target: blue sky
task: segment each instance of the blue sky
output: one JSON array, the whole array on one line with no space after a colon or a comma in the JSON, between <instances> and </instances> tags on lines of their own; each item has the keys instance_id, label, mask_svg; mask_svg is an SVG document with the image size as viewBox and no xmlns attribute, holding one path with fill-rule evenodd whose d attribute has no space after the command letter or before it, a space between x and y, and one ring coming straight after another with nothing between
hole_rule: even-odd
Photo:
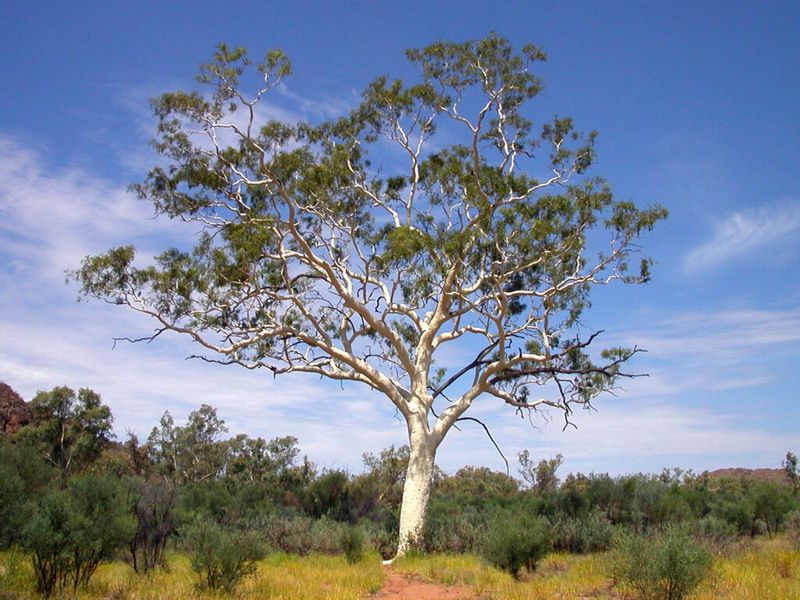
<instances>
[{"instance_id":1,"label":"blue sky","mask_svg":"<svg viewBox=\"0 0 800 600\"><path fill-rule=\"evenodd\" d=\"M502 3L268 2L196 3L4 3L0 4L2 93L0 97L0 377L29 399L39 390L63 384L96 389L112 407L120 434L128 428L145 437L166 408L179 420L203 402L216 406L233 431L265 436L296 435L310 458L323 466L359 469L361 453L403 441L404 430L385 400L352 384L343 388L300 375L283 378L185 361L192 348L180 339L163 339L148 346L112 345L113 336L147 334L151 324L123 310L75 300L78 289L64 283L64 270L76 267L83 256L129 241L152 253L188 235L169 223L152 220L149 208L125 192L155 160L147 143L153 126L146 101L159 92L191 85L196 68L220 40L248 46L255 54L279 46L292 58L295 74L269 105L277 116L312 119L339 114L354 104L359 92L375 75L412 76L402 51L441 39L461 41L496 31L520 45L530 41L544 48L550 59L540 70L546 89L534 105L538 116L572 115L580 129L600 131L596 172L609 180L620 197L668 206L672 216L644 240L645 251L656 259L653 282L645 286L600 289L587 320L613 340L647 348L635 367L651 376L631 382L617 396L597 400L598 412L578 415L579 430L561 431L559 416L530 423L489 401L475 405L509 457L525 447L541 458L563 452L566 470L625 472L680 466L699 470L730 466L778 466L786 450L800 451L800 276L800 144L800 7L795 3L506 2ZM451 471L465 464L504 466L484 434L468 427L452 433L439 452L439 465Z\"/></svg>"}]
</instances>

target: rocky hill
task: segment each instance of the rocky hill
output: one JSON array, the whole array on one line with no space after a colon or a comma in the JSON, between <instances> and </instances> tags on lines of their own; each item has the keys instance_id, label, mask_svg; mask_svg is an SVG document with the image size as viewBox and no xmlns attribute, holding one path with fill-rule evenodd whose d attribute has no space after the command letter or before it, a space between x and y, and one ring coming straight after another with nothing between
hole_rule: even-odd
<instances>
[{"instance_id":1,"label":"rocky hill","mask_svg":"<svg viewBox=\"0 0 800 600\"><path fill-rule=\"evenodd\" d=\"M790 483L784 470L778 468L774 469L766 468L751 469L745 468L726 468L712 471L707 474L711 478L720 478L737 479L749 481L777 483L782 484L788 484Z\"/></svg>"},{"instance_id":2,"label":"rocky hill","mask_svg":"<svg viewBox=\"0 0 800 600\"><path fill-rule=\"evenodd\" d=\"M22 398L15 390L5 383L0 382L0 433L14 434L22 427L30 423L32 418L32 414L30 409Z\"/></svg>"}]
</instances>

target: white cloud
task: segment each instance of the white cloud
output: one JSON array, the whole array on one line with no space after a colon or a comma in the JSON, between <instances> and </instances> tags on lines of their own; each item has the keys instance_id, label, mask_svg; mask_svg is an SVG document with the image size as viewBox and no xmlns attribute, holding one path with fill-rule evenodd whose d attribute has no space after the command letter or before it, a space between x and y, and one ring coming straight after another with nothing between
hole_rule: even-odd
<instances>
[{"instance_id":1,"label":"white cloud","mask_svg":"<svg viewBox=\"0 0 800 600\"><path fill-rule=\"evenodd\" d=\"M193 350L188 340L166 335L151 344L122 344L112 351L113 336L146 334L153 324L132 312L95 302L76 303L77 287L64 285L64 269L75 268L84 255L133 241L148 253L192 234L179 224L151 219L150 206L131 197L123 188L80 167L54 166L40 152L0 136L0 377L29 399L38 390L60 385L93 387L111 405L120 434L128 427L144 437L168 408L179 421L202 403L214 405L232 432L269 437L295 435L310 458L322 466L360 469L361 453L404 442L405 430L391 405L376 392L354 384L342 386L299 375L274 379L268 374L183 360ZM538 456L566 455L566 470L627 472L633 470L657 470L670 463L697 469L731 465L762 466L775 463L797 437L760 429L742 418L727 417L707 407L690 407L694 396L712 388L729 391L766 384L771 374L748 364L753 352L767 362L772 352L800 340L800 310L729 310L653 320L644 332L625 332L623 336L650 349L647 359L656 361L650 378L627 382L623 400L601 399L598 412L576 415L580 430L561 431L561 417L553 412L551 422L535 421L536 430L490 398L480 398L472 414L486 420L514 465L514 452L527 447ZM468 463L502 468L502 462L478 425L465 422L461 432L453 431L439 452L439 464L450 472ZM455 351L441 358L443 363L464 359Z\"/></svg>"},{"instance_id":2,"label":"white cloud","mask_svg":"<svg viewBox=\"0 0 800 600\"><path fill-rule=\"evenodd\" d=\"M715 224L713 234L709 241L691 250L684 259L684 267L687 272L695 273L710 269L730 260L747 255L760 248L769 246L786 238L800 229L800 203L790 202L780 206L733 213Z\"/></svg>"},{"instance_id":3,"label":"white cloud","mask_svg":"<svg viewBox=\"0 0 800 600\"><path fill-rule=\"evenodd\" d=\"M679 316L650 320L645 328L617 333L625 345L637 344L655 357L672 359L681 358L702 364L729 365L743 362L749 357L764 356L764 350L780 345L800 343L800 308L789 307L780 309L743 310L737 309L683 313Z\"/></svg>"},{"instance_id":4,"label":"white cloud","mask_svg":"<svg viewBox=\"0 0 800 600\"><path fill-rule=\"evenodd\" d=\"M632 395L626 395L624 400L607 399L597 403L598 411L579 412L573 419L579 428L562 430L563 422L559 416L549 421L534 421L535 426L508 413L503 421L494 421L491 431L510 463L512 475L516 474L518 452L528 448L537 460L562 453L565 459L561 475L571 472L608 472L615 474L638 472L659 472L663 467L678 466L699 471L734 466L753 467L778 466L787 449L796 444L797 434L778 433L751 425L742 426L739 416L711 409L687 407L678 403L656 402ZM473 424L465 423L461 432L453 431L445 441L438 455L438 463L450 472L463 464L482 464L498 470L504 469L503 462L482 430Z\"/></svg>"},{"instance_id":5,"label":"white cloud","mask_svg":"<svg viewBox=\"0 0 800 600\"><path fill-rule=\"evenodd\" d=\"M361 453L401 442L405 431L393 417L393 407L376 393L356 385L340 387L310 376L298 375L274 379L269 373L212 365L183 358L197 350L177 335L163 336L150 345L121 343L112 349L115 336L139 337L151 331L152 323L138 314L98 302L76 302L77 285L65 285L65 270L77 268L84 255L102 252L112 246L134 242L148 257L169 244L191 238L191 226L152 217L151 207L126 192L124 188L78 167L52 165L42 152L0 135L0 357L0 380L8 383L29 400L39 390L61 385L95 388L113 410L119 435L129 428L145 438L166 409L179 421L203 402L216 407L232 432L269 437L293 435L299 438L303 451L322 466L361 468Z\"/></svg>"}]
</instances>

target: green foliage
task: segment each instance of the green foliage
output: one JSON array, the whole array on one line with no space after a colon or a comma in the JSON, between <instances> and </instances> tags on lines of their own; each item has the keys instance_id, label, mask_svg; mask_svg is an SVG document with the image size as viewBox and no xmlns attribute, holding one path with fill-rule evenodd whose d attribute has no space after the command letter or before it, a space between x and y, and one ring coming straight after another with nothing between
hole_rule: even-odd
<instances>
[{"instance_id":1,"label":"green foliage","mask_svg":"<svg viewBox=\"0 0 800 600\"><path fill-rule=\"evenodd\" d=\"M127 549L131 566L138 573L145 573L164 563L164 553L168 539L174 533L176 522L175 510L176 498L176 491L159 480L148 480L135 478L128 482L128 498L132 513L136 521L136 530L129 540Z\"/></svg>"},{"instance_id":2,"label":"green foliage","mask_svg":"<svg viewBox=\"0 0 800 600\"><path fill-rule=\"evenodd\" d=\"M86 257L74 276L84 294L156 317L159 333L170 330L187 336L213 355L207 361L269 369L276 374L304 371L377 389L410 421L435 416L433 401L444 390L431 386L435 379L446 387L474 369L473 386L446 411L425 442L434 448L479 395L486 393L522 410L540 407L530 390L540 388L554 395L546 403L570 415L574 405L588 407L597 395L613 389L636 348L589 349L597 336L578 326L594 285L609 282L642 283L649 279L650 259L637 260L639 236L667 215L662 207L639 208L628 200L617 200L607 182L588 173L595 160L596 132L581 133L569 116L534 125L526 104L538 95L542 84L533 69L546 55L533 44L516 50L507 39L492 32L483 39L460 43L440 42L406 53L419 74L413 83L381 76L368 85L351 113L324 123L260 122L254 107L291 71L288 59L277 49L255 64L243 48L219 45L211 61L200 66L197 89L164 93L151 102L157 123L154 147L162 157L134 191L166 217L198 222L200 231L193 249L168 248L142 268L129 245L112 249L103 255ZM232 477L263 478L251 459L261 451L257 444L235 443L235 460L228 464L216 434L224 430L214 414L199 414L185 427L175 427L168 414L149 439L155 464L177 485L222 477L229 465ZM307 513L352 520L373 510L361 492L357 513L342 508L349 500L341 476L327 474L302 500ZM478 359L430 377L437 352L456 344L467 344L468 355L482 346ZM391 143L405 160L400 171L372 161L387 154L383 142ZM555 465L544 465L552 473L539 473L541 492L554 488Z\"/></svg>"},{"instance_id":3,"label":"green foliage","mask_svg":"<svg viewBox=\"0 0 800 600\"><path fill-rule=\"evenodd\" d=\"M23 545L32 553L37 582L37 589L46 596L52 595L66 586L69 581L74 589L88 583L102 560L109 558L129 540L135 529L135 523L127 513L120 486L109 478L88 475L71 479L67 490L51 492L40 501L35 512L23 531Z\"/></svg>"},{"instance_id":4,"label":"green foliage","mask_svg":"<svg viewBox=\"0 0 800 600\"><path fill-rule=\"evenodd\" d=\"M349 477L345 472L338 470L331 470L323 473L309 484L302 502L305 512L314 518L327 517L340 521L348 520L348 489Z\"/></svg>"},{"instance_id":5,"label":"green foliage","mask_svg":"<svg viewBox=\"0 0 800 600\"><path fill-rule=\"evenodd\" d=\"M214 408L207 405L202 405L199 409L190 413L187 424L183 426L175 426L173 417L167 412L162 416L159 427L153 429L148 439L151 460L157 465L162 475L171 479L175 484L203 481L216 478L223 471L225 460L225 446L220 439L227 431L224 421L218 417Z\"/></svg>"},{"instance_id":6,"label":"green foliage","mask_svg":"<svg viewBox=\"0 0 800 600\"><path fill-rule=\"evenodd\" d=\"M525 482L531 489L540 494L554 492L558 488L559 480L556 473L563 461L563 457L560 453L550 459L542 459L535 466L528 450L524 450L518 454L518 458L520 465L519 472Z\"/></svg>"},{"instance_id":7,"label":"green foliage","mask_svg":"<svg viewBox=\"0 0 800 600\"><path fill-rule=\"evenodd\" d=\"M388 502L389 506L399 506L402 494L402 486L404 482L410 454L409 446L404 445L397 448L393 445L382 450L376 455L369 453L363 454L363 463L369 477L373 479L378 489L382 501Z\"/></svg>"},{"instance_id":8,"label":"green foliage","mask_svg":"<svg viewBox=\"0 0 800 600\"><path fill-rule=\"evenodd\" d=\"M800 466L798 463L798 457L790 451L788 451L782 465L787 478L791 484L795 494L800 493Z\"/></svg>"},{"instance_id":9,"label":"green foliage","mask_svg":"<svg viewBox=\"0 0 800 600\"><path fill-rule=\"evenodd\" d=\"M188 524L199 518L210 519L220 523L232 520L232 512L236 505L234 494L236 490L226 486L224 481L213 480L199 483L186 483L178 488L178 503L176 509L177 519L180 524Z\"/></svg>"},{"instance_id":10,"label":"green foliage","mask_svg":"<svg viewBox=\"0 0 800 600\"><path fill-rule=\"evenodd\" d=\"M349 526L325 517L314 519L305 516L289 515L271 515L261 519L253 525L271 548L291 554L304 556L311 553L330 554L339 554L342 550L340 541L343 529Z\"/></svg>"},{"instance_id":11,"label":"green foliage","mask_svg":"<svg viewBox=\"0 0 800 600\"><path fill-rule=\"evenodd\" d=\"M786 486L772 483L758 483L751 488L750 495L753 501L754 516L764 523L770 536L779 532L786 515L791 511L794 505L792 494Z\"/></svg>"},{"instance_id":12,"label":"green foliage","mask_svg":"<svg viewBox=\"0 0 800 600\"><path fill-rule=\"evenodd\" d=\"M38 509L23 531L23 542L26 549L32 552L38 591L47 597L51 596L59 589L65 587L71 568L71 551L75 545L73 524L78 518L66 492L60 491L45 496L39 504Z\"/></svg>"},{"instance_id":13,"label":"green foliage","mask_svg":"<svg viewBox=\"0 0 800 600\"><path fill-rule=\"evenodd\" d=\"M49 463L60 470L63 483L74 473L80 473L96 460L113 439L112 426L113 419L110 409L102 403L100 395L88 388L81 388L77 394L70 388L62 386L47 392L39 392L31 402L35 425L25 427L19 433L20 442L35 446Z\"/></svg>"},{"instance_id":14,"label":"green foliage","mask_svg":"<svg viewBox=\"0 0 800 600\"><path fill-rule=\"evenodd\" d=\"M489 525L487 535L481 550L481 556L488 562L494 566L509 573L516 578L520 577L520 572L524 567L527 572L534 571L538 562L550 552L552 547L546 519L510 513L501 513L493 519Z\"/></svg>"},{"instance_id":15,"label":"green foliage","mask_svg":"<svg viewBox=\"0 0 800 600\"><path fill-rule=\"evenodd\" d=\"M795 509L786 516L785 524L787 536L792 547L797 550L800 550L800 509Z\"/></svg>"},{"instance_id":16,"label":"green foliage","mask_svg":"<svg viewBox=\"0 0 800 600\"><path fill-rule=\"evenodd\" d=\"M706 575L711 565L711 555L690 536L685 528L673 526L666 529L664 533L653 537L625 535L619 537L610 561L610 570L616 581L628 583L643 600L679 600L683 598L701 582Z\"/></svg>"},{"instance_id":17,"label":"green foliage","mask_svg":"<svg viewBox=\"0 0 800 600\"><path fill-rule=\"evenodd\" d=\"M125 491L117 481L105 476L86 475L72 478L68 485L68 491L78 519L73 525L74 546L72 550L73 556L73 575L76 586L87 584L100 562L111 557L133 537L136 527L135 519L128 513L125 501Z\"/></svg>"},{"instance_id":18,"label":"green foliage","mask_svg":"<svg viewBox=\"0 0 800 600\"><path fill-rule=\"evenodd\" d=\"M425 551L433 553L465 553L477 551L486 533L486 517L473 505L465 505L459 501L447 501L435 500L431 504L423 531L422 545Z\"/></svg>"},{"instance_id":19,"label":"green foliage","mask_svg":"<svg viewBox=\"0 0 800 600\"><path fill-rule=\"evenodd\" d=\"M342 530L339 537L339 542L349 564L354 564L358 562L363 558L365 550L365 536L363 531L360 527L354 526L345 526Z\"/></svg>"},{"instance_id":20,"label":"green foliage","mask_svg":"<svg viewBox=\"0 0 800 600\"><path fill-rule=\"evenodd\" d=\"M0 549L6 548L18 540L20 528L26 519L26 498L23 481L14 470L4 463L0 462Z\"/></svg>"},{"instance_id":21,"label":"green foliage","mask_svg":"<svg viewBox=\"0 0 800 600\"><path fill-rule=\"evenodd\" d=\"M213 521L205 520L198 520L181 530L181 534L184 546L191 556L192 569L200 576L202 586L212 589L223 589L229 593L246 577L254 573L256 569L256 562L264 557L264 548L255 533L228 530Z\"/></svg>"},{"instance_id":22,"label":"green foliage","mask_svg":"<svg viewBox=\"0 0 800 600\"><path fill-rule=\"evenodd\" d=\"M581 518L562 516L556 518L552 525L551 532L554 549L578 554L608 550L611 546L615 535L615 528L600 511L595 510Z\"/></svg>"},{"instance_id":23,"label":"green foliage","mask_svg":"<svg viewBox=\"0 0 800 600\"><path fill-rule=\"evenodd\" d=\"M738 533L736 525L713 515L708 515L696 521L692 526L695 534L703 539L705 543L716 551L723 551L727 549L736 538Z\"/></svg>"},{"instance_id":24,"label":"green foliage","mask_svg":"<svg viewBox=\"0 0 800 600\"><path fill-rule=\"evenodd\" d=\"M227 440L227 455L225 463L225 477L231 481L258 483L271 486L276 486L284 484L291 478L291 472L299 453L298 442L297 438L290 436L275 438L268 441L262 438L252 438L242 434Z\"/></svg>"},{"instance_id":25,"label":"green foliage","mask_svg":"<svg viewBox=\"0 0 800 600\"><path fill-rule=\"evenodd\" d=\"M59 483L59 474L53 466L46 460L39 447L35 445L31 439L18 439L15 444L6 439L0 438L0 463L5 475L11 478L18 478L22 483L26 498L40 497L44 493Z\"/></svg>"},{"instance_id":26,"label":"green foliage","mask_svg":"<svg viewBox=\"0 0 800 600\"><path fill-rule=\"evenodd\" d=\"M443 476L436 484L436 493L441 496L458 497L473 499L490 499L515 496L519 490L519 481L503 473L495 471L485 467L466 466L461 468L453 476Z\"/></svg>"}]
</instances>

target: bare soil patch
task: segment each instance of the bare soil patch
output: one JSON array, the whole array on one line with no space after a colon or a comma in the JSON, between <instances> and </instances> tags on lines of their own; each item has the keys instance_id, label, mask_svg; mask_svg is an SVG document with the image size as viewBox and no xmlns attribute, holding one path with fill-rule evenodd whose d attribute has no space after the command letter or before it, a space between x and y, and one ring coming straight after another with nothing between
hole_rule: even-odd
<instances>
[{"instance_id":1,"label":"bare soil patch","mask_svg":"<svg viewBox=\"0 0 800 600\"><path fill-rule=\"evenodd\" d=\"M420 581L394 572L388 566L386 569L387 579L382 589L370 598L377 600L477 600L477 595L469 586L457 585L448 586Z\"/></svg>"}]
</instances>

